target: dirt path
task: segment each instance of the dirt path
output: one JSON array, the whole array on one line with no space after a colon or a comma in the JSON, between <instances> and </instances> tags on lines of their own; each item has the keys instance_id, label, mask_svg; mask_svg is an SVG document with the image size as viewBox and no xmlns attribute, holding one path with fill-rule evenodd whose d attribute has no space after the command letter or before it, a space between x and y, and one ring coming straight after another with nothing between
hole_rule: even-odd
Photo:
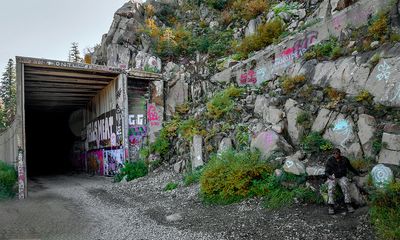
<instances>
[{"instance_id":1,"label":"dirt path","mask_svg":"<svg viewBox=\"0 0 400 240\"><path fill-rule=\"evenodd\" d=\"M211 206L205 205L198 199L198 185L187 187L180 186L175 190L168 192L163 191L164 186L169 182L180 182L180 176L167 171L161 171L128 183L113 184L109 178L97 177L90 177L85 175L63 176L48 178L40 178L31 184L30 198L23 201L14 201L0 202L0 239L138 239L268 239L374 239L372 231L368 223L366 208L358 209L355 214L327 216L325 207L319 206L298 206L277 211L268 211L262 208L260 200L250 200L237 204L226 206Z\"/></svg>"}]
</instances>

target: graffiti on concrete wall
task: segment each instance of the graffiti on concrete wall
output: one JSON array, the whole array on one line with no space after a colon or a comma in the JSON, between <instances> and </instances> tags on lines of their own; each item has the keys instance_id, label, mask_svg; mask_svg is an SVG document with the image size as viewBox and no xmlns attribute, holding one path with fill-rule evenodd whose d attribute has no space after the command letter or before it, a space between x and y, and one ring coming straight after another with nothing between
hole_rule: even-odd
<instances>
[{"instance_id":1,"label":"graffiti on concrete wall","mask_svg":"<svg viewBox=\"0 0 400 240\"><path fill-rule=\"evenodd\" d=\"M143 125L144 119L144 115L142 114L130 114L129 117L129 121L128 121L130 126L133 125Z\"/></svg>"},{"instance_id":2,"label":"graffiti on concrete wall","mask_svg":"<svg viewBox=\"0 0 400 240\"><path fill-rule=\"evenodd\" d=\"M123 166L125 157L124 154L124 150L122 149L117 149L113 150L105 150L104 153L104 175L111 176L112 176L118 173Z\"/></svg>"},{"instance_id":3,"label":"graffiti on concrete wall","mask_svg":"<svg viewBox=\"0 0 400 240\"><path fill-rule=\"evenodd\" d=\"M347 141L350 137L352 133L352 129L350 124L348 120L344 119L339 119L334 126L333 131L334 132L338 134L343 136L343 140L340 142L340 146L341 146L346 149L345 145Z\"/></svg>"},{"instance_id":4,"label":"graffiti on concrete wall","mask_svg":"<svg viewBox=\"0 0 400 240\"><path fill-rule=\"evenodd\" d=\"M314 44L316 40L318 37L318 33L317 31L313 31L305 34L305 37L298 40L294 42L293 46L286 49L280 53L275 56L275 58L274 67L279 68L286 67L292 64L296 60L302 57L309 47Z\"/></svg>"},{"instance_id":5,"label":"graffiti on concrete wall","mask_svg":"<svg viewBox=\"0 0 400 240\"><path fill-rule=\"evenodd\" d=\"M22 148L19 148L18 151L17 159L18 179L18 198L20 199L24 199L25 197L25 170L23 156L23 152Z\"/></svg>"},{"instance_id":6,"label":"graffiti on concrete wall","mask_svg":"<svg viewBox=\"0 0 400 240\"><path fill-rule=\"evenodd\" d=\"M267 68L263 67L255 70L250 70L240 75L240 79L239 83L242 85L259 85L265 81L266 79L266 69Z\"/></svg>"},{"instance_id":7,"label":"graffiti on concrete wall","mask_svg":"<svg viewBox=\"0 0 400 240\"><path fill-rule=\"evenodd\" d=\"M151 127L152 126L160 126L161 124L160 117L157 111L156 105L154 104L149 104L147 111L147 115L148 121Z\"/></svg>"},{"instance_id":8,"label":"graffiti on concrete wall","mask_svg":"<svg viewBox=\"0 0 400 240\"><path fill-rule=\"evenodd\" d=\"M142 125L140 126L129 126L129 140L130 144L136 145L141 144L143 139L147 136L147 131L146 126L142 126Z\"/></svg>"},{"instance_id":9,"label":"graffiti on concrete wall","mask_svg":"<svg viewBox=\"0 0 400 240\"><path fill-rule=\"evenodd\" d=\"M104 152L102 149L100 150L89 151L87 154L87 164L89 173L99 175L104 175L104 160L103 156Z\"/></svg>"},{"instance_id":10,"label":"graffiti on concrete wall","mask_svg":"<svg viewBox=\"0 0 400 240\"><path fill-rule=\"evenodd\" d=\"M117 130L117 125L115 120L116 118L116 110L111 111L101 115L95 120L86 125L86 137L87 145L89 149L88 150L108 147L115 146L120 146L121 142L116 140Z\"/></svg>"}]
</instances>

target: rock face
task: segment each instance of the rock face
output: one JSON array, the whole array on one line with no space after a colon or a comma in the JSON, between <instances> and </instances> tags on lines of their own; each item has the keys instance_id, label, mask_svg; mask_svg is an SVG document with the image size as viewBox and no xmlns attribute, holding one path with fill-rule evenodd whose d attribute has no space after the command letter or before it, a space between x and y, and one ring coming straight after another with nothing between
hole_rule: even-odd
<instances>
[{"instance_id":1,"label":"rock face","mask_svg":"<svg viewBox=\"0 0 400 240\"><path fill-rule=\"evenodd\" d=\"M321 132L325 131L326 128L331 117L333 113L330 110L323 108L318 113L317 117L314 122L312 126L312 131L317 132Z\"/></svg>"},{"instance_id":2,"label":"rock face","mask_svg":"<svg viewBox=\"0 0 400 240\"><path fill-rule=\"evenodd\" d=\"M359 114L359 119L357 123L358 129L358 135L363 149L364 155L368 157L372 157L373 156L372 147L373 142L376 131L376 126L377 124L375 118L371 116L364 114Z\"/></svg>"},{"instance_id":3,"label":"rock face","mask_svg":"<svg viewBox=\"0 0 400 240\"><path fill-rule=\"evenodd\" d=\"M382 164L378 164L372 169L371 174L374 186L380 188L381 188L392 182L394 178L393 173L391 169Z\"/></svg>"},{"instance_id":4,"label":"rock face","mask_svg":"<svg viewBox=\"0 0 400 240\"><path fill-rule=\"evenodd\" d=\"M364 196L361 194L358 188L355 183L350 183L349 186L349 192L351 197L352 203L354 203L359 206L364 206L366 203Z\"/></svg>"},{"instance_id":5,"label":"rock face","mask_svg":"<svg viewBox=\"0 0 400 240\"><path fill-rule=\"evenodd\" d=\"M193 137L193 141L191 149L192 170L192 171L196 170L197 167L203 166L204 163L203 158L203 140L202 136L196 135Z\"/></svg>"},{"instance_id":6,"label":"rock face","mask_svg":"<svg viewBox=\"0 0 400 240\"><path fill-rule=\"evenodd\" d=\"M308 176L324 176L325 174L325 167L319 166L310 166L306 168L306 172Z\"/></svg>"},{"instance_id":7,"label":"rock face","mask_svg":"<svg viewBox=\"0 0 400 240\"><path fill-rule=\"evenodd\" d=\"M166 113L168 117L172 116L175 112L175 107L185 103L188 99L188 93L189 87L186 81L188 74L183 66L180 66L171 62L170 62L165 66L165 71L163 75L168 82L168 90L166 102Z\"/></svg>"},{"instance_id":8,"label":"rock face","mask_svg":"<svg viewBox=\"0 0 400 240\"><path fill-rule=\"evenodd\" d=\"M382 140L382 148L379 155L379 159L378 162L381 163L397 165L399 166L400 164L400 159L399 155L400 151L400 135L387 133L383 133Z\"/></svg>"},{"instance_id":9,"label":"rock face","mask_svg":"<svg viewBox=\"0 0 400 240\"><path fill-rule=\"evenodd\" d=\"M233 149L232 139L230 138L223 138L220 143L219 146L218 150L218 154L220 154L230 149Z\"/></svg>"},{"instance_id":10,"label":"rock face","mask_svg":"<svg viewBox=\"0 0 400 240\"><path fill-rule=\"evenodd\" d=\"M357 134L354 130L354 123L351 118L346 118L343 114L339 114L335 119L331 120L328 124L329 128L325 131L324 138L329 140L337 146L339 146L342 150L343 154L354 158L358 158L362 157L362 150L358 138Z\"/></svg>"},{"instance_id":11,"label":"rock face","mask_svg":"<svg viewBox=\"0 0 400 240\"><path fill-rule=\"evenodd\" d=\"M103 36L100 48L95 51L93 58L93 63L100 64L106 64L109 66L118 67L127 69L136 66L135 62L135 58L139 50L144 52L148 52L149 48L146 40L140 32L143 29L145 20L144 17L144 9L140 3L129 1L115 13L113 22L107 34Z\"/></svg>"},{"instance_id":12,"label":"rock face","mask_svg":"<svg viewBox=\"0 0 400 240\"><path fill-rule=\"evenodd\" d=\"M299 143L300 138L303 136L304 132L304 128L298 124L297 123L297 119L300 114L304 113L304 111L298 107L297 106L297 102L291 99L290 99L286 101L285 106L286 118L287 116L288 132L290 137L293 144L298 145Z\"/></svg>"},{"instance_id":13,"label":"rock face","mask_svg":"<svg viewBox=\"0 0 400 240\"><path fill-rule=\"evenodd\" d=\"M293 148L279 135L275 132L271 130L268 131L259 133L257 137L252 139L251 145L251 149L258 149L261 153L263 158L267 159L274 151L278 151L279 150L283 152L288 153L292 152Z\"/></svg>"}]
</instances>

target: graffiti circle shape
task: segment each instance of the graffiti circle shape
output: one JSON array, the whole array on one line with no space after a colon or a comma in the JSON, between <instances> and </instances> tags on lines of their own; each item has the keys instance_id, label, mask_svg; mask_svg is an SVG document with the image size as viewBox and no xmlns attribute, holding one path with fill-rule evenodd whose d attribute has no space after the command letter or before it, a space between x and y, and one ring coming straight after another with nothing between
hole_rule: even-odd
<instances>
[{"instance_id":1,"label":"graffiti circle shape","mask_svg":"<svg viewBox=\"0 0 400 240\"><path fill-rule=\"evenodd\" d=\"M393 173L391 169L387 167L382 164L378 164L372 169L371 173L375 187L381 188L393 181Z\"/></svg>"}]
</instances>

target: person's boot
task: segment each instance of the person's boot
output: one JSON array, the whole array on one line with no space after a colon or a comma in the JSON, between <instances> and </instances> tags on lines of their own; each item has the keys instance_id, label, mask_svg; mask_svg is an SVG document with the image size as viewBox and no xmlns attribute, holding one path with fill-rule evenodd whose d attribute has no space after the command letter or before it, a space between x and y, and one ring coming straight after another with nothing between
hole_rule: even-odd
<instances>
[{"instance_id":1,"label":"person's boot","mask_svg":"<svg viewBox=\"0 0 400 240\"><path fill-rule=\"evenodd\" d=\"M349 213L353 213L355 211L353 207L352 208L351 204L348 203L347 206L347 210Z\"/></svg>"},{"instance_id":2,"label":"person's boot","mask_svg":"<svg viewBox=\"0 0 400 240\"><path fill-rule=\"evenodd\" d=\"M334 209L333 204L329 204L328 207L328 213L329 215L333 215L335 213Z\"/></svg>"}]
</instances>

